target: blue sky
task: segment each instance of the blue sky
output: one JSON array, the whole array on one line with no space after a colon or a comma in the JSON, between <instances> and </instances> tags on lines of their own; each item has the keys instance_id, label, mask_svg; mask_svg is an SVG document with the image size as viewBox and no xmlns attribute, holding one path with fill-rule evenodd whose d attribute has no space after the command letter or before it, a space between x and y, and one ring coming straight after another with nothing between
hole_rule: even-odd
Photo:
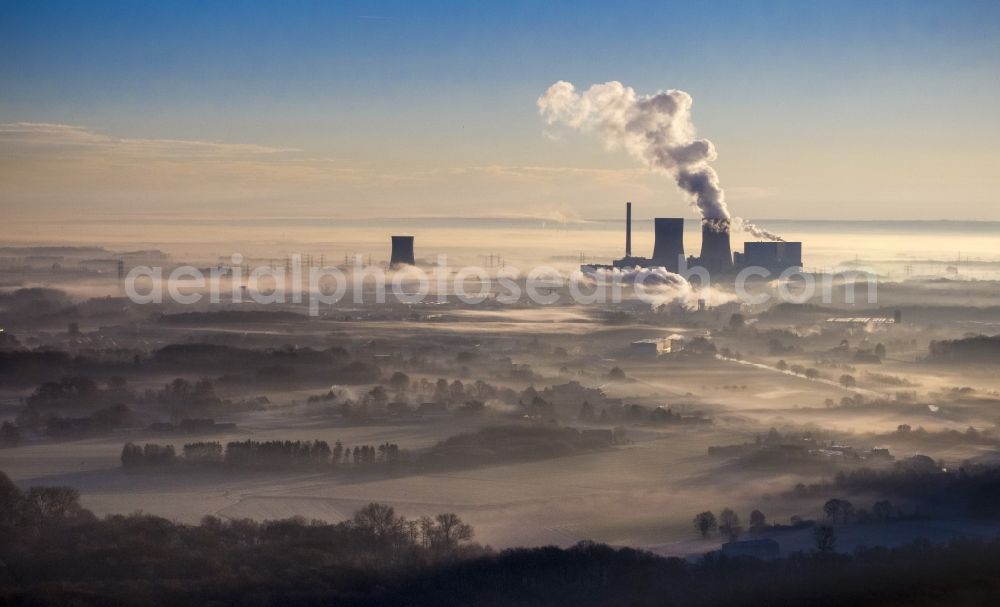
<instances>
[{"instance_id":1,"label":"blue sky","mask_svg":"<svg viewBox=\"0 0 1000 607\"><path fill-rule=\"evenodd\" d=\"M372 212L392 212L393 205L413 204L413 214L450 213L459 200L482 199L484 207L543 208L579 216L610 216L623 197L684 203L670 182L637 174L633 161L584 136L545 139L534 101L554 80L567 80L581 87L616 79L644 94L676 87L694 96L694 123L720 150L716 165L736 210L748 216L810 218L939 217L941 197L954 196L949 212L971 219L998 219L1000 69L1000 2L502 2L7 2L0 6L0 122L67 124L117 139L205 141L295 149L290 160L315 172L356 170L352 183L324 181L300 189L279 179L254 194L262 206L283 192L300 207L349 214L352 199L369 200ZM147 162L119 186L86 175L52 176L65 187L53 188L46 176L54 162L19 134L0 141L8 171L27 176L0 193L12 208L66 210L75 191L81 200L127 199L148 180L157 185L149 204L184 206L193 197L221 210L240 196L206 165L150 175L156 160L144 156L129 165ZM552 180L534 190L504 174L468 176L475 167L521 167L624 171L615 187L604 172L589 189L579 182L564 191ZM413 174L429 177L414 185Z\"/></svg>"}]
</instances>

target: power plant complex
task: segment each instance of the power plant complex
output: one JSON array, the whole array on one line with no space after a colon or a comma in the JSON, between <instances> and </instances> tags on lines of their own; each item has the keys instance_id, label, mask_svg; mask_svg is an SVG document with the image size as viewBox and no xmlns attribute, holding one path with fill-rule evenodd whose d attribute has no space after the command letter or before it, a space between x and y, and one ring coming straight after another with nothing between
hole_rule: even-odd
<instances>
[{"instance_id":1,"label":"power plant complex","mask_svg":"<svg viewBox=\"0 0 1000 607\"><path fill-rule=\"evenodd\" d=\"M745 242L743 253L731 251L730 236L730 219L702 219L702 239L700 255L686 257L686 267L703 267L711 273L720 274L732 273L749 266L758 266L776 274L789 269L802 269L802 242ZM654 218L655 239L652 258L633 256L631 242L632 205L629 201L626 205L626 239L625 256L609 264L587 264L581 267L583 271L598 269L624 269L662 267L673 273L680 272L681 260L685 260L685 253L683 241L684 218Z\"/></svg>"},{"instance_id":2,"label":"power plant complex","mask_svg":"<svg viewBox=\"0 0 1000 607\"><path fill-rule=\"evenodd\" d=\"M673 273L680 273L683 266L688 269L701 267L713 274L731 274L748 267L760 267L776 275L789 269L802 270L802 242L772 241L745 242L743 252L732 252L730 238L731 223L729 219L702 219L702 237L700 255L684 256L684 218L654 218L654 245L651 257L634 256L632 250L632 203L626 202L625 256L608 264L582 264L580 270L653 268L662 267ZM414 246L414 235L391 235L390 268L395 269L408 265L415 265Z\"/></svg>"}]
</instances>

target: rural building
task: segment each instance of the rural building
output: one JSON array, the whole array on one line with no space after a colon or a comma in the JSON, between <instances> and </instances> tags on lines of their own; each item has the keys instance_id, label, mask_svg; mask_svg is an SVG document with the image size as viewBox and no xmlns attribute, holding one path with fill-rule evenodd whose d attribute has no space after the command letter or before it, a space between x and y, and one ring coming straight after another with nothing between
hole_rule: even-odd
<instances>
[{"instance_id":1,"label":"rural building","mask_svg":"<svg viewBox=\"0 0 1000 607\"><path fill-rule=\"evenodd\" d=\"M641 339L630 343L629 350L630 356L641 358L654 358L661 354L667 353L678 352L684 349L684 340L682 336L678 335L673 335L666 337Z\"/></svg>"}]
</instances>

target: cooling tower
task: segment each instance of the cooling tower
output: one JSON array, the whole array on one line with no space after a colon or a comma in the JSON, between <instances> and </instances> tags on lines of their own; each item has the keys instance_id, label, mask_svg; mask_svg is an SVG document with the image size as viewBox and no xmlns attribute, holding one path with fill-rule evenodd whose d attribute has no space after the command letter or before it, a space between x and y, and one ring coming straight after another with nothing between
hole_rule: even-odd
<instances>
[{"instance_id":1,"label":"cooling tower","mask_svg":"<svg viewBox=\"0 0 1000 607\"><path fill-rule=\"evenodd\" d=\"M391 236L392 247L390 263L390 267L397 267L401 265L415 265L413 244L414 242L414 236Z\"/></svg>"},{"instance_id":2,"label":"cooling tower","mask_svg":"<svg viewBox=\"0 0 1000 607\"><path fill-rule=\"evenodd\" d=\"M679 260L684 256L683 236L684 218L655 218L655 241L652 259L654 264L663 266L672 272L679 272Z\"/></svg>"},{"instance_id":3,"label":"cooling tower","mask_svg":"<svg viewBox=\"0 0 1000 607\"><path fill-rule=\"evenodd\" d=\"M730 242L730 223L728 219L705 219L702 223L702 244L700 262L708 271L723 271L731 269L733 264Z\"/></svg>"}]
</instances>

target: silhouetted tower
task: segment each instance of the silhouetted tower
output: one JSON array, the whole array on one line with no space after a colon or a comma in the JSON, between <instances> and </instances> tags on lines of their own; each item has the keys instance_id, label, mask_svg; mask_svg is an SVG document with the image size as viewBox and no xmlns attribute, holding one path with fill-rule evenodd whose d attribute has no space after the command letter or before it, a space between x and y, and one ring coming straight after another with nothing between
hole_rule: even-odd
<instances>
[{"instance_id":1,"label":"silhouetted tower","mask_svg":"<svg viewBox=\"0 0 1000 607\"><path fill-rule=\"evenodd\" d=\"M683 233L684 222L683 218L655 218L654 222L655 232L655 240L652 260L654 264L663 266L672 272L678 272L680 260L684 256Z\"/></svg>"},{"instance_id":2,"label":"silhouetted tower","mask_svg":"<svg viewBox=\"0 0 1000 607\"><path fill-rule=\"evenodd\" d=\"M631 246L632 211L632 202L626 202L626 234L625 257L628 258L632 257Z\"/></svg>"},{"instance_id":3,"label":"silhouetted tower","mask_svg":"<svg viewBox=\"0 0 1000 607\"><path fill-rule=\"evenodd\" d=\"M390 263L390 267L397 267L401 265L415 265L414 256L414 236L391 236L392 249Z\"/></svg>"},{"instance_id":4,"label":"silhouetted tower","mask_svg":"<svg viewBox=\"0 0 1000 607\"><path fill-rule=\"evenodd\" d=\"M700 261L703 266L710 271L723 271L731 269L733 264L730 242L730 221L726 219L704 219L702 223L702 244Z\"/></svg>"},{"instance_id":5,"label":"silhouetted tower","mask_svg":"<svg viewBox=\"0 0 1000 607\"><path fill-rule=\"evenodd\" d=\"M124 261L120 257L117 261L117 275L119 281L124 280L125 276L125 272Z\"/></svg>"}]
</instances>

